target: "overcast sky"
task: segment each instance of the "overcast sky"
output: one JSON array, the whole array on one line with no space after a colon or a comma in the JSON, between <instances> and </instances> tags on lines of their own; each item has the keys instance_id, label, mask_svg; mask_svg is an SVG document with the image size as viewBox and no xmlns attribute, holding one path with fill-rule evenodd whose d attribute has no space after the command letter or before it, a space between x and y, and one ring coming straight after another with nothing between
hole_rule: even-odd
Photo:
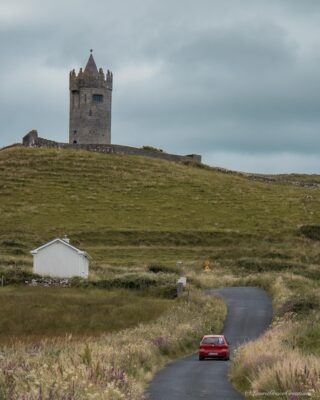
<instances>
[{"instance_id":1,"label":"overcast sky","mask_svg":"<svg viewBox=\"0 0 320 400\"><path fill-rule=\"evenodd\" d=\"M40 136L59 141L68 141L69 94L68 87L69 70L85 67L91 47L98 67L112 70L114 75L112 122L112 143L136 146L152 145L173 153L185 154L194 153L202 154L204 163L244 171L267 172L320 172L320 0L314 0L45 0L0 0L0 147L19 141L30 129L37 129Z\"/></svg>"}]
</instances>

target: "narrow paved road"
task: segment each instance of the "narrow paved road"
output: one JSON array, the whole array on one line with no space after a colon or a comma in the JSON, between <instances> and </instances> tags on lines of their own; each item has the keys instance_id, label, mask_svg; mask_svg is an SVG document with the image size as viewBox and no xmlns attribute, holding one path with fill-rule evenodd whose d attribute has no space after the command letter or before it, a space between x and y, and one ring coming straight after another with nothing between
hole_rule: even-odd
<instances>
[{"instance_id":1,"label":"narrow paved road","mask_svg":"<svg viewBox=\"0 0 320 400\"><path fill-rule=\"evenodd\" d=\"M233 388L227 377L230 361L210 360L198 361L198 353L178 360L171 363L157 374L149 386L147 393L147 398L151 400L235 400L243 399L243 396ZM244 342L257 338L269 325L272 319L272 307L270 298L264 290L258 288L248 287L228 287L228 288L209 290L205 293L209 295L219 295L224 299L227 305L228 312L223 331L231 344L232 350L240 344Z\"/></svg>"}]
</instances>

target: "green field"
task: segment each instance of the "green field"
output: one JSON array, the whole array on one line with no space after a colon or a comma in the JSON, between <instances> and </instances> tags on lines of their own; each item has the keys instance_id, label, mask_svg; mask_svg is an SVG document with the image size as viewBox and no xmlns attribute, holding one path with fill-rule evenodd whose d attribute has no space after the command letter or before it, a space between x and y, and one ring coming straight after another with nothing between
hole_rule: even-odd
<instances>
[{"instance_id":1,"label":"green field","mask_svg":"<svg viewBox=\"0 0 320 400\"><path fill-rule=\"evenodd\" d=\"M133 327L139 323L145 323L157 318L174 303L169 300L145 296L129 290L110 290L63 288L31 287L19 287L9 286L0 289L0 302L1 306L0 321L0 342L9 342L13 339L18 338L27 340L71 334L75 336L85 336L111 332Z\"/></svg>"}]
</instances>

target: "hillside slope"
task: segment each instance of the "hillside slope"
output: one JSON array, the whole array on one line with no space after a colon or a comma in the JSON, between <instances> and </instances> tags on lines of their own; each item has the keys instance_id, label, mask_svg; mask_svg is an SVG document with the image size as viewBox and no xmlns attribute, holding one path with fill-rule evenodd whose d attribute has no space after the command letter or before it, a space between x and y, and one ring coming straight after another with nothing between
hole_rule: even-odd
<instances>
[{"instance_id":1,"label":"hillside slope","mask_svg":"<svg viewBox=\"0 0 320 400\"><path fill-rule=\"evenodd\" d=\"M268 393L272 391L287 393L291 391L312 393L319 398L320 310L319 282L320 278L320 218L319 176L303 175L287 175L269 176L235 173L212 168L178 164L147 158L99 154L77 151L13 147L0 151L0 273L15 275L16 269L7 266L30 268L33 262L29 250L57 236L68 234L74 244L88 251L91 257L89 285L106 282L110 277L130 288L132 280L142 285L146 278L157 281L169 275L174 283L182 267L186 273L191 287L256 286L267 289L273 300L274 320L269 332L258 340L241 347L237 353L231 373L232 380L242 392ZM200 333L218 330L205 315L222 316L221 307L209 312L204 311L203 296L199 297L194 308L187 295L180 310L168 314L170 322L165 331L155 323L157 341L173 334L178 343L198 344ZM146 364L145 353L151 341L147 338L140 346L134 346L133 364L127 363L127 348L116 364L133 377L132 382L136 383L136 359L148 369L143 375L139 369L139 384L144 381L159 358L151 355ZM107 352L100 350L107 348L103 338L94 344L97 365L111 359L110 355L117 346L113 344ZM42 359L42 354L49 354L45 345L38 358L34 358L34 376L40 376L48 358ZM2 315L5 333L13 310L17 309L10 298ZM22 347L19 352L3 358L4 365L14 365L27 354ZM24 290L19 287L3 288L3 296L13 293L21 305ZM80 341L71 352L77 352L75 375L79 370L79 357L89 352ZM33 303L23 302L34 315L34 309L46 303L37 299ZM137 291L136 295L152 295L155 302L160 294L153 285L152 292ZM209 259L211 271L205 273L202 269L204 259ZM194 342L190 341L189 326L196 327ZM19 315L23 314L29 325L33 322L19 305ZM190 324L176 322L185 313ZM187 327L183 335L189 340L181 340L181 327ZM163 349L166 359L168 354L165 339ZM71 382L69 377L59 375L59 379ZM12 393L12 387L7 384L1 386ZM94 376L84 367L85 377ZM61 343L62 350L69 348L70 344ZM142 335L132 334L145 340L145 327ZM79 288L85 298L88 289ZM64 365L64 370L69 371L69 365ZM141 388L136 397L141 399ZM71 357L62 357L68 363ZM89 299L84 299L87 308Z\"/></svg>"},{"instance_id":2,"label":"hillside slope","mask_svg":"<svg viewBox=\"0 0 320 400\"><path fill-rule=\"evenodd\" d=\"M215 258L219 257L219 249L232 246L238 249L232 256L242 256L253 251L257 240L267 252L271 241L281 249L285 241L294 250L296 241L304 241L297 234L297 227L302 224L311 224L320 220L320 189L301 187L289 184L274 184L256 181L239 174L228 174L213 170L147 158L98 154L80 151L13 147L0 152L0 262L7 263L14 258L16 262L30 263L29 250L45 241L67 233L75 243L87 249L97 262L123 263L158 260L173 261L181 258L189 260L208 256L207 248L216 249Z\"/></svg>"}]
</instances>

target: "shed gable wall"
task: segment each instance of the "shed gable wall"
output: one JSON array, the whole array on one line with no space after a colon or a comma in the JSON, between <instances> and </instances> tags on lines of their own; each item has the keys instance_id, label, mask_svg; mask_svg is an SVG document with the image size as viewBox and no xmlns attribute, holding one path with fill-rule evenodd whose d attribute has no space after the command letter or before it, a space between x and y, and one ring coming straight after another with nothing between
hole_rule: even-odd
<instances>
[{"instance_id":1,"label":"shed gable wall","mask_svg":"<svg viewBox=\"0 0 320 400\"><path fill-rule=\"evenodd\" d=\"M45 275L69 278L75 276L88 277L88 261L86 257L76 252L76 251L60 242L56 242L38 251L38 253L34 255L34 272L40 275Z\"/></svg>"}]
</instances>

